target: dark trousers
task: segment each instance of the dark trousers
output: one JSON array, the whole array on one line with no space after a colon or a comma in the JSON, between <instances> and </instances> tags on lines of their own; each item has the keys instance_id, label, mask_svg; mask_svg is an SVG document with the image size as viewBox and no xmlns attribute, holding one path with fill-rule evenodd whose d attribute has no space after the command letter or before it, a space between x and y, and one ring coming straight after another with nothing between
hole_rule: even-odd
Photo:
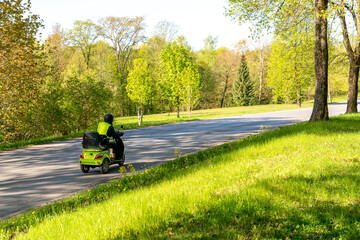
<instances>
[{"instance_id":1,"label":"dark trousers","mask_svg":"<svg viewBox=\"0 0 360 240\"><path fill-rule=\"evenodd\" d=\"M122 159L124 152L124 146L123 142L121 138L117 138L115 139L116 141L116 146L115 144L109 147L114 148L116 156L115 159L118 160Z\"/></svg>"}]
</instances>

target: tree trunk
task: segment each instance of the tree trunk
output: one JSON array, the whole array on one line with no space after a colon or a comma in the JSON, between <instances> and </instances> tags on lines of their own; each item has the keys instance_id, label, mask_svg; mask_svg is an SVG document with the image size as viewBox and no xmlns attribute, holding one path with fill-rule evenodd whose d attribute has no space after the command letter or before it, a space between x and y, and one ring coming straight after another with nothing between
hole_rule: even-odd
<instances>
[{"instance_id":1,"label":"tree trunk","mask_svg":"<svg viewBox=\"0 0 360 240\"><path fill-rule=\"evenodd\" d=\"M192 111L191 106L191 98L189 95L188 102L188 109L189 119L191 119L191 109Z\"/></svg>"},{"instance_id":2,"label":"tree trunk","mask_svg":"<svg viewBox=\"0 0 360 240\"><path fill-rule=\"evenodd\" d=\"M139 127L141 125L140 112L140 107L137 107L138 123Z\"/></svg>"},{"instance_id":3,"label":"tree trunk","mask_svg":"<svg viewBox=\"0 0 360 240\"><path fill-rule=\"evenodd\" d=\"M263 51L260 47L260 76L259 93L259 97L258 101L259 105L261 104L262 92L262 88L264 73L264 60L262 52Z\"/></svg>"},{"instance_id":4,"label":"tree trunk","mask_svg":"<svg viewBox=\"0 0 360 240\"><path fill-rule=\"evenodd\" d=\"M336 12L339 18L342 29L343 40L344 46L348 54L350 66L349 73L348 84L349 82L349 87L346 113L350 113L357 112L357 106L358 84L359 71L360 53L360 44L359 39L360 35L359 28L360 24L360 20L358 15L360 6L360 0L355 1L357 2L355 12L353 8L352 16L356 29L357 34L355 42L355 48L351 47L352 42L350 39L347 27L346 14L345 9L342 9L342 7L346 8L347 10L351 12L348 7L345 6L344 1L341 1L340 5L330 2L336 7L340 7Z\"/></svg>"},{"instance_id":5,"label":"tree trunk","mask_svg":"<svg viewBox=\"0 0 360 240\"><path fill-rule=\"evenodd\" d=\"M228 76L226 76L224 89L223 92L221 102L220 108L223 108L223 106L225 99L226 92L227 88Z\"/></svg>"},{"instance_id":6,"label":"tree trunk","mask_svg":"<svg viewBox=\"0 0 360 240\"><path fill-rule=\"evenodd\" d=\"M299 85L297 85L297 107L301 107L301 86Z\"/></svg>"},{"instance_id":7,"label":"tree trunk","mask_svg":"<svg viewBox=\"0 0 360 240\"><path fill-rule=\"evenodd\" d=\"M349 86L347 102L347 108L346 113L356 113L357 111L357 106L358 88L359 68L359 57L353 58L355 57L350 57L350 63L349 76L348 80Z\"/></svg>"},{"instance_id":8,"label":"tree trunk","mask_svg":"<svg viewBox=\"0 0 360 240\"><path fill-rule=\"evenodd\" d=\"M180 118L180 113L179 115L180 109L180 108L181 107L177 106L177 118Z\"/></svg>"},{"instance_id":9,"label":"tree trunk","mask_svg":"<svg viewBox=\"0 0 360 240\"><path fill-rule=\"evenodd\" d=\"M141 110L141 120L140 120L142 124L143 120L143 115L144 109L142 105Z\"/></svg>"},{"instance_id":10,"label":"tree trunk","mask_svg":"<svg viewBox=\"0 0 360 240\"><path fill-rule=\"evenodd\" d=\"M315 33L316 37L315 46L315 61L316 83L313 111L309 121L320 121L329 119L328 112L327 100L328 88L328 55L327 32L327 17L325 16L328 4L328 0L315 0Z\"/></svg>"}]
</instances>

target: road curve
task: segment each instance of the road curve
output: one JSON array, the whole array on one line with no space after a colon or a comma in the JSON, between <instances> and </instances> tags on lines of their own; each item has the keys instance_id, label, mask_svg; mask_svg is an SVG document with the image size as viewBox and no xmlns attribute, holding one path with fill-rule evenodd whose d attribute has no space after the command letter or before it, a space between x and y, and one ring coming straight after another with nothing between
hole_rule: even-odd
<instances>
[{"instance_id":1,"label":"road curve","mask_svg":"<svg viewBox=\"0 0 360 240\"><path fill-rule=\"evenodd\" d=\"M0 220L27 209L39 206L60 198L65 197L95 185L121 176L118 166L112 165L108 174L101 174L98 168L90 170L89 174L84 174L80 171L78 160L82 150L81 139L77 138L63 141L39 145L8 151L0 152ZM312 108L303 108L301 109L264 113L230 117L166 125L130 130L126 130L123 138L126 150L126 165L132 163L137 170L141 170L145 165L149 167L163 163L174 158L174 149L181 149L182 154L188 154L226 142L257 133L261 125L266 126L270 125L274 128L308 120L311 114ZM329 104L329 114L332 116L344 113L346 109L346 103Z\"/></svg>"}]
</instances>

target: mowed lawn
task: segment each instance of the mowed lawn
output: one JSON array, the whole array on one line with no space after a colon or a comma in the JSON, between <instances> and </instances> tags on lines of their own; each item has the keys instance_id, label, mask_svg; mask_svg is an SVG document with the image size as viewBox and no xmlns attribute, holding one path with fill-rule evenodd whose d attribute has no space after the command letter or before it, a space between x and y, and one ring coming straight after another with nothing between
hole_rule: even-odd
<instances>
[{"instance_id":1,"label":"mowed lawn","mask_svg":"<svg viewBox=\"0 0 360 240\"><path fill-rule=\"evenodd\" d=\"M190 156L184 156L161 166L136 174L128 173L126 177L41 208L33 210L1 222L2 238L24 239L210 239L359 239L360 232L360 114L350 114L332 118L327 122L305 123L280 128L206 150Z\"/></svg>"}]
</instances>

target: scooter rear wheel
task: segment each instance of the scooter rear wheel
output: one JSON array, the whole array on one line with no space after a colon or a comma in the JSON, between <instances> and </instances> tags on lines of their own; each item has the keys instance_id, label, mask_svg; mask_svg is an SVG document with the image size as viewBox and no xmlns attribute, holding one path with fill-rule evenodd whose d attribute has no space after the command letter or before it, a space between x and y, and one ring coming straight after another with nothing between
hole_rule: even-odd
<instances>
[{"instance_id":1,"label":"scooter rear wheel","mask_svg":"<svg viewBox=\"0 0 360 240\"><path fill-rule=\"evenodd\" d=\"M90 169L90 166L82 165L80 165L81 171L84 173L88 173Z\"/></svg>"},{"instance_id":2,"label":"scooter rear wheel","mask_svg":"<svg viewBox=\"0 0 360 240\"><path fill-rule=\"evenodd\" d=\"M110 165L109 161L108 159L104 159L102 165L100 167L100 172L104 174L108 172Z\"/></svg>"}]
</instances>

